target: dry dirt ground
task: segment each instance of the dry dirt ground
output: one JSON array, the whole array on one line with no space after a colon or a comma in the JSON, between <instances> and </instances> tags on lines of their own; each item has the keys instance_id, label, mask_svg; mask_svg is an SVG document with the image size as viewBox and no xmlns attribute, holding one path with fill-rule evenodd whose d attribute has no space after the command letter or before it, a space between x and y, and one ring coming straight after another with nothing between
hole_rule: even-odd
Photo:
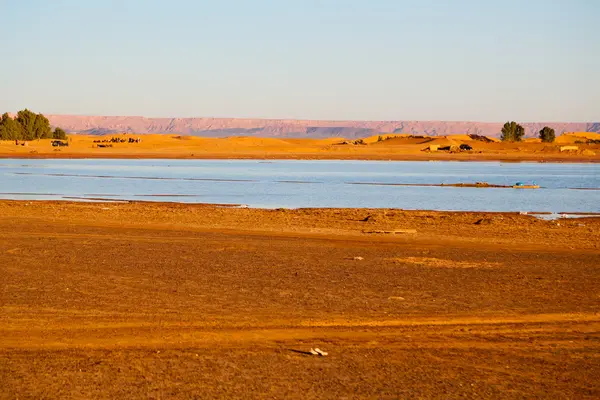
<instances>
[{"instance_id":1,"label":"dry dirt ground","mask_svg":"<svg viewBox=\"0 0 600 400\"><path fill-rule=\"evenodd\" d=\"M378 142L378 137L367 138L364 145L355 145L341 138L315 139L289 139L246 137L211 138L169 135L156 135L115 134L105 136L69 135L69 147L52 147L49 139L28 142L26 146L16 146L14 141L0 141L0 157L27 158L119 158L250 159L333 159L388 160L428 160L495 161L582 162L600 162L600 144L582 144L588 139L564 135L559 137L556 143L549 144L530 141L515 143L485 142L474 140L465 135L451 135L447 137L416 138L405 135ZM473 151L455 152L439 151L425 153L424 149L435 143L445 146L449 144L468 144L473 147ZM115 143L109 148L96 146L111 143L94 143L94 141L109 140L113 137L124 138L142 138L142 143ZM561 152L559 147L566 145L577 145L578 151ZM600 139L600 134L586 133L590 137Z\"/></svg>"},{"instance_id":2,"label":"dry dirt ground","mask_svg":"<svg viewBox=\"0 0 600 400\"><path fill-rule=\"evenodd\" d=\"M1 201L0 214L0 398L557 398L600 398L600 219L547 222L516 214L450 213L421 211L328 209L318 210L253 210L194 205L137 203L115 204ZM302 354L315 346L329 353L325 358ZM397 234L367 233L398 230Z\"/></svg>"}]
</instances>

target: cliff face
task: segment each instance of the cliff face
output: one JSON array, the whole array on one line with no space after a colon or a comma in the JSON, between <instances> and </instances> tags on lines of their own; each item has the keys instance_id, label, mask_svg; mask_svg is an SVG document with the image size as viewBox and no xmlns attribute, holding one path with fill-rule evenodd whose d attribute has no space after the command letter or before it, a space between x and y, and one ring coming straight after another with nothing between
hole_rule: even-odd
<instances>
[{"instance_id":1,"label":"cliff face","mask_svg":"<svg viewBox=\"0 0 600 400\"><path fill-rule=\"evenodd\" d=\"M330 137L360 138L375 135L379 133L401 133L436 136L455 134L475 134L499 137L503 123L462 122L442 121L331 121L297 120L242 119L224 118L163 118L91 116L47 115L51 124L62 128L69 132L97 134L129 132L134 133L157 133L191 135L213 137L236 136L319 138ZM566 132L600 132L600 123L524 123L527 137L535 136L543 126L548 125L555 129L557 135Z\"/></svg>"}]
</instances>

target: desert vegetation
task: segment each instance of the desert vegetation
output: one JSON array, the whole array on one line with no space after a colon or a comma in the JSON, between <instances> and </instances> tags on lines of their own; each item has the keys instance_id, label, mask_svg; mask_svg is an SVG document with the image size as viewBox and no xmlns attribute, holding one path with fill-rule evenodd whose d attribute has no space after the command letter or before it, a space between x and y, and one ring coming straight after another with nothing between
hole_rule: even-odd
<instances>
[{"instance_id":1,"label":"desert vegetation","mask_svg":"<svg viewBox=\"0 0 600 400\"><path fill-rule=\"evenodd\" d=\"M66 139L66 132L62 129L57 127L53 132L49 120L42 114L37 114L27 109L18 112L14 118L7 113L3 114L0 120L0 140L32 140L49 138L60 139Z\"/></svg>"},{"instance_id":2,"label":"desert vegetation","mask_svg":"<svg viewBox=\"0 0 600 400\"><path fill-rule=\"evenodd\" d=\"M520 142L522 139L525 133L523 126L513 121L509 122L506 122L503 127L501 131L501 140L511 142Z\"/></svg>"},{"instance_id":3,"label":"desert vegetation","mask_svg":"<svg viewBox=\"0 0 600 400\"><path fill-rule=\"evenodd\" d=\"M545 126L539 133L539 138L540 138L542 142L551 143L555 141L555 130L547 126Z\"/></svg>"}]
</instances>

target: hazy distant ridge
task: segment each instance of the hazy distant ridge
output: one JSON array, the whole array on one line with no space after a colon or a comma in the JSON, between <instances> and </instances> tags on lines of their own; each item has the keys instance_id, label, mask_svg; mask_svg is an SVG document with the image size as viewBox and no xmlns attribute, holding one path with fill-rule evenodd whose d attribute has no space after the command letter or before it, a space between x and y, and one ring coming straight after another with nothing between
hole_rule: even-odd
<instances>
[{"instance_id":1,"label":"hazy distant ridge","mask_svg":"<svg viewBox=\"0 0 600 400\"><path fill-rule=\"evenodd\" d=\"M380 133L405 133L419 135L475 134L498 137L503 123L436 121L333 121L299 120L246 119L224 118L148 118L144 117L47 115L51 124L62 128L69 132L97 134L126 132L135 133L156 133L190 135L211 137L234 136L279 137L300 137L319 138L336 136L350 138L365 137ZM575 131L600 132L600 122L590 123L554 123L534 122L532 123L523 123L527 136L535 136L544 125L552 126L558 134Z\"/></svg>"}]
</instances>

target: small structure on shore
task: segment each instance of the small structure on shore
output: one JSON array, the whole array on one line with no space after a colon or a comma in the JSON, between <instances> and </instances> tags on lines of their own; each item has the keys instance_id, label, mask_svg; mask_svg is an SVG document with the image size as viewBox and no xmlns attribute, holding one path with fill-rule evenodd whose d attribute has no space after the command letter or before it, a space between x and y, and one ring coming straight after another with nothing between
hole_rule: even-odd
<instances>
[{"instance_id":1,"label":"small structure on shore","mask_svg":"<svg viewBox=\"0 0 600 400\"><path fill-rule=\"evenodd\" d=\"M570 146L561 146L560 149L561 152L570 151L577 151L579 150L579 146L576 146L572 145Z\"/></svg>"},{"instance_id":2,"label":"small structure on shore","mask_svg":"<svg viewBox=\"0 0 600 400\"><path fill-rule=\"evenodd\" d=\"M459 142L461 141L456 141L454 138L445 136L426 139L422 144L427 144L427 147L423 148L422 151L431 152L445 151L455 153L453 152L470 151L474 148L469 144ZM469 140L468 138L465 140Z\"/></svg>"}]
</instances>

